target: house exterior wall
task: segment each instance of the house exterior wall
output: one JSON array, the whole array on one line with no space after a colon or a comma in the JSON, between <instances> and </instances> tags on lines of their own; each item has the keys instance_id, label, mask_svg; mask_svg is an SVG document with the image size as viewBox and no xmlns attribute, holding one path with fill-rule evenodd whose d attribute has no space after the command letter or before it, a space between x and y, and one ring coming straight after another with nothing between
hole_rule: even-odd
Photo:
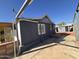
<instances>
[{"instance_id":1,"label":"house exterior wall","mask_svg":"<svg viewBox=\"0 0 79 59\"><path fill-rule=\"evenodd\" d=\"M37 39L38 37L38 33L37 28L38 30L37 26L38 28L37 23L34 23L25 21L21 21L20 24L21 29L20 27L22 40L23 43L21 44L26 45L28 43L29 43Z\"/></svg>"},{"instance_id":2,"label":"house exterior wall","mask_svg":"<svg viewBox=\"0 0 79 59\"><path fill-rule=\"evenodd\" d=\"M40 21L42 22L49 23L51 22L47 19L49 18L44 18Z\"/></svg>"},{"instance_id":3,"label":"house exterior wall","mask_svg":"<svg viewBox=\"0 0 79 59\"><path fill-rule=\"evenodd\" d=\"M55 27L53 23L53 25L51 24L45 24L46 26L46 35L51 35L55 34Z\"/></svg>"},{"instance_id":4,"label":"house exterior wall","mask_svg":"<svg viewBox=\"0 0 79 59\"><path fill-rule=\"evenodd\" d=\"M61 26L57 27L56 28L56 32L66 32L65 27L63 26L59 27Z\"/></svg>"},{"instance_id":5,"label":"house exterior wall","mask_svg":"<svg viewBox=\"0 0 79 59\"><path fill-rule=\"evenodd\" d=\"M65 27L58 27L58 31L61 32L65 32Z\"/></svg>"},{"instance_id":6,"label":"house exterior wall","mask_svg":"<svg viewBox=\"0 0 79 59\"><path fill-rule=\"evenodd\" d=\"M20 23L20 28L19 28L21 36L21 40L20 41L22 42L20 42L22 45L22 51L24 51L24 49L27 50L29 46L30 47L32 45L33 45L38 42L40 42L40 40L48 35L52 35L52 29L50 29L50 24L46 23L39 23L26 21L19 21ZM45 32L47 33L44 34L40 34L39 36L38 29L38 24L45 24ZM52 26L52 28L53 28L53 27Z\"/></svg>"},{"instance_id":7,"label":"house exterior wall","mask_svg":"<svg viewBox=\"0 0 79 59\"><path fill-rule=\"evenodd\" d=\"M48 30L46 31L51 33L55 33L55 24L49 18L48 16L43 17L42 19L40 19L40 22L46 23L47 26L46 26ZM51 30L49 31L50 27L51 27ZM51 25L51 26L50 26ZM49 29L48 28L49 28Z\"/></svg>"}]
</instances>

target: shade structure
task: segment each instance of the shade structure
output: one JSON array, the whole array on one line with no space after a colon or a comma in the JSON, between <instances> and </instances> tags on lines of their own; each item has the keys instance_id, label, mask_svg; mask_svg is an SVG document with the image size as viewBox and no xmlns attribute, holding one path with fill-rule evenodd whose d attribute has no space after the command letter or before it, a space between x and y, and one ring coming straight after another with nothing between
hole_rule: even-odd
<instances>
[{"instance_id":1,"label":"shade structure","mask_svg":"<svg viewBox=\"0 0 79 59\"><path fill-rule=\"evenodd\" d=\"M12 26L12 23L4 22L0 22L0 27L8 27Z\"/></svg>"}]
</instances>

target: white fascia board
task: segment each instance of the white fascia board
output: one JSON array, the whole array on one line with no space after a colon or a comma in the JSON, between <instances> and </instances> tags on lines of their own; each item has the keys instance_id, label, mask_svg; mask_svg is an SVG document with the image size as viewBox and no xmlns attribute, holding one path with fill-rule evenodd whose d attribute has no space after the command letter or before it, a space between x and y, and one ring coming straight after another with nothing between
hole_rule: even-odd
<instances>
[{"instance_id":1,"label":"white fascia board","mask_svg":"<svg viewBox=\"0 0 79 59\"><path fill-rule=\"evenodd\" d=\"M17 25L18 37L19 43L20 43L19 47L22 47L21 35L20 23L19 21L17 24Z\"/></svg>"}]
</instances>

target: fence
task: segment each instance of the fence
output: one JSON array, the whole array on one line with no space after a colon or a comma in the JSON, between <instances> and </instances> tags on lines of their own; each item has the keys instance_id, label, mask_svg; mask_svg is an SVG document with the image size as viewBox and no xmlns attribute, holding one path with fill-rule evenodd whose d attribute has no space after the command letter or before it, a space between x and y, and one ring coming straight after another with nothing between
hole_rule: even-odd
<instances>
[{"instance_id":1,"label":"fence","mask_svg":"<svg viewBox=\"0 0 79 59\"><path fill-rule=\"evenodd\" d=\"M14 54L14 42L12 41L13 42L9 42L0 44L0 57L2 56L6 57L4 56L13 56Z\"/></svg>"}]
</instances>

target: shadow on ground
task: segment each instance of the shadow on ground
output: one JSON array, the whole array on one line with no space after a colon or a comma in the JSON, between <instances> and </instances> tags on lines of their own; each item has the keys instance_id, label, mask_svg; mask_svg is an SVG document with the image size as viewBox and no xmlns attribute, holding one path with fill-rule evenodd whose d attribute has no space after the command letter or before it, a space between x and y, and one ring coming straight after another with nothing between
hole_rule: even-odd
<instances>
[{"instance_id":1,"label":"shadow on ground","mask_svg":"<svg viewBox=\"0 0 79 59\"><path fill-rule=\"evenodd\" d=\"M65 41L64 38L69 35L71 35L66 33L60 34L62 33L58 33L56 34L51 37L51 36L44 40L39 42L39 43L36 44L31 46L25 51L20 55L19 56L23 55L34 52L40 50L54 46L58 45L58 44L69 47L79 49L79 47L74 46L66 44L60 43L64 41ZM53 43L54 43L54 44L53 45ZM46 45L46 46L45 47L45 45ZM42 48L42 46L43 46L43 47ZM40 47L40 48L39 49L39 47Z\"/></svg>"},{"instance_id":2,"label":"shadow on ground","mask_svg":"<svg viewBox=\"0 0 79 59\"><path fill-rule=\"evenodd\" d=\"M53 46L57 46L55 45L59 44L70 47L77 48L79 49L79 47L77 47L65 44L60 43L60 42L65 41L64 38L65 37L69 35L70 34L65 33L65 34L56 33L58 34L56 34L51 37L51 36L44 40L39 42L39 43L31 46L22 54L20 55L22 55L36 51L47 48ZM38 48L39 49L32 50L30 50L35 48ZM45 46L43 45L48 45L48 46L43 47L40 46ZM54 44L50 45L47 44L52 44L50 43L56 43ZM41 47L42 48L39 48L37 47Z\"/></svg>"}]
</instances>

